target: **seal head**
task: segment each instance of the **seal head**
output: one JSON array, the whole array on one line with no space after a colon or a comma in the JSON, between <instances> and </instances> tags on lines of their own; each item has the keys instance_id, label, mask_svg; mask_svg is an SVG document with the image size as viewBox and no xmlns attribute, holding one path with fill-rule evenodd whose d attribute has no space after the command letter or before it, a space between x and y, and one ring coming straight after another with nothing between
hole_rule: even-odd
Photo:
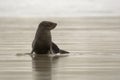
<instances>
[{"instance_id":1,"label":"seal head","mask_svg":"<svg viewBox=\"0 0 120 80\"><path fill-rule=\"evenodd\" d=\"M58 24L53 22L47 21L43 21L39 24L39 29L41 27L45 27L43 28L50 30L54 29L57 25Z\"/></svg>"}]
</instances>

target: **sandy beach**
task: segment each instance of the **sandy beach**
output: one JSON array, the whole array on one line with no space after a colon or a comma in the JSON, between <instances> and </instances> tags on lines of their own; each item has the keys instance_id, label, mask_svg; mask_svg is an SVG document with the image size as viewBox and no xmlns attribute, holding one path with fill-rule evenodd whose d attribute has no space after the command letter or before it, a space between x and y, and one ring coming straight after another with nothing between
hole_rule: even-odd
<instances>
[{"instance_id":1,"label":"sandy beach","mask_svg":"<svg viewBox=\"0 0 120 80\"><path fill-rule=\"evenodd\" d=\"M119 80L120 78L120 25L120 18L118 17L92 17L88 18L0 18L0 80ZM29 55L25 53L27 53L31 52L31 45L34 38L35 33L39 23L44 20L48 20L59 23L58 24L58 26L53 30L52 31L52 37L54 42L62 49L69 51L71 53L67 56L57 57L51 57L40 55L34 56L34 58L33 58Z\"/></svg>"}]
</instances>

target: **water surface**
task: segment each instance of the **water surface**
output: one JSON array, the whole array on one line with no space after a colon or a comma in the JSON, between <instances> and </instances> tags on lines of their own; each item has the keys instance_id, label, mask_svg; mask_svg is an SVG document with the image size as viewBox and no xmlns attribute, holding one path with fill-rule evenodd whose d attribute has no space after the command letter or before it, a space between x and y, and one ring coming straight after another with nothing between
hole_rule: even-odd
<instances>
[{"instance_id":1,"label":"water surface","mask_svg":"<svg viewBox=\"0 0 120 80\"><path fill-rule=\"evenodd\" d=\"M67 56L57 57L50 57L43 55L36 55L33 57L24 53L29 53L31 50L31 44L34 37L35 32L40 21L39 19L15 19L11 18L13 19L1 19L0 26L0 80L119 80L120 78L120 47L120 22L119 24L120 19L119 18L107 19L103 18L97 19L72 19L74 18L68 19L52 19L52 21L55 21L59 23L55 30L52 31L52 34L54 42L61 48L66 50L70 52L71 53Z\"/></svg>"}]
</instances>

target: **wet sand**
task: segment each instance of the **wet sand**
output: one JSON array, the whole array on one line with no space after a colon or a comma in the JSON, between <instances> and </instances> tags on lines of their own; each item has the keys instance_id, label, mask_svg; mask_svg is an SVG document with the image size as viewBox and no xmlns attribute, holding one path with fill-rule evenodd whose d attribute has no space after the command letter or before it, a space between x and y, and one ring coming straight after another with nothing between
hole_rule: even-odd
<instances>
[{"instance_id":1,"label":"wet sand","mask_svg":"<svg viewBox=\"0 0 120 80\"><path fill-rule=\"evenodd\" d=\"M119 80L120 78L120 34L120 18L88 18L72 19L74 18L68 19L48 19L50 20L59 23L57 27L52 31L53 41L62 49L69 51L71 53L67 56L54 57L50 57L43 55L34 55L34 57L32 57L25 53L29 53L31 50L31 44L38 25L40 21L45 19L16 19L12 18L6 19L1 18L0 21L0 80Z\"/></svg>"}]
</instances>

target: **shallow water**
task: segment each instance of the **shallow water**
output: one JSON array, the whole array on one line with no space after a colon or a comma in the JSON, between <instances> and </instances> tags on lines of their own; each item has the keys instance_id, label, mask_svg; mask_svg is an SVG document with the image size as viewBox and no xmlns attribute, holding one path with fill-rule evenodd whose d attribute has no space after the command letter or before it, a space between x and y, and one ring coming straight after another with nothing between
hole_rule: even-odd
<instances>
[{"instance_id":1,"label":"shallow water","mask_svg":"<svg viewBox=\"0 0 120 80\"><path fill-rule=\"evenodd\" d=\"M7 20L0 20L1 21L0 26L0 80L119 80L120 78L120 53L120 22L119 24L120 19L115 20L117 19L105 20L106 19L82 20L61 20L55 30L52 31L52 34L54 42L61 48L70 52L71 53L67 56L63 56L51 57L44 55L37 55L31 56L28 54L31 50L31 44L34 37L35 32L37 28L37 23L40 21L36 20L20 20L15 21L17 20L12 19L11 21ZM34 23L27 24L33 21Z\"/></svg>"}]
</instances>

